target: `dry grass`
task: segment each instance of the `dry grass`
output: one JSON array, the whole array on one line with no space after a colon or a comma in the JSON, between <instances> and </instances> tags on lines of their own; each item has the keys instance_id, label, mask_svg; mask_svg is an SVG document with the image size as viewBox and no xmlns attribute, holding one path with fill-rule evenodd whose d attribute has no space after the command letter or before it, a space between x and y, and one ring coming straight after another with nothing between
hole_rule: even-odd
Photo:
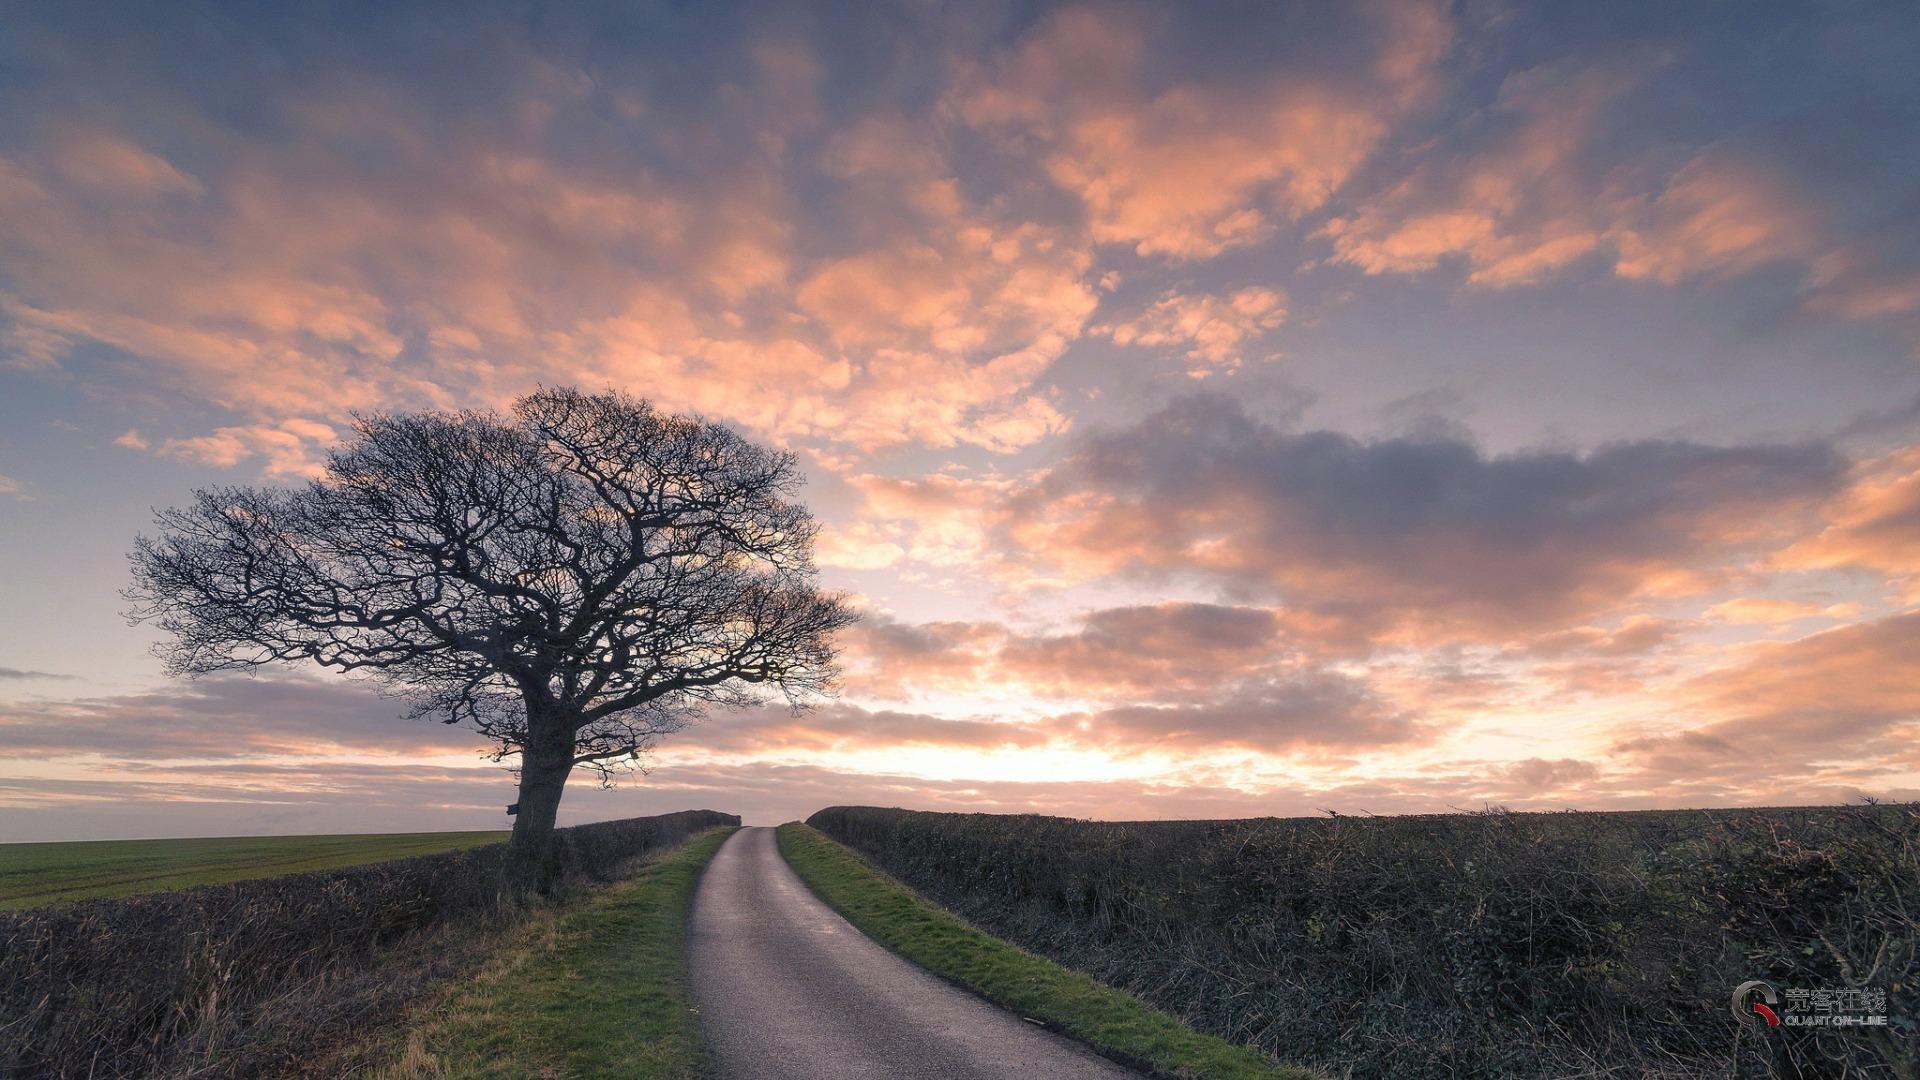
<instances>
[{"instance_id":1,"label":"dry grass","mask_svg":"<svg viewBox=\"0 0 1920 1080\"><path fill-rule=\"evenodd\" d=\"M358 867L116 899L88 900L0 914L0 1075L11 1078L251 1076L301 1071L316 1047L389 1014L459 957L454 944L519 914L501 909L495 887L502 845ZM729 815L695 811L563 829L568 880L582 884L616 877L634 860L676 845L694 832L739 820Z\"/></svg>"},{"instance_id":2,"label":"dry grass","mask_svg":"<svg viewBox=\"0 0 1920 1080\"><path fill-rule=\"evenodd\" d=\"M624 880L566 907L538 913L507 933L486 961L447 986L431 1004L416 1011L406 1028L337 1061L335 1075L367 1077L371 1080L448 1080L452 1078L617 1077L638 1080L693 1080L706 1074L705 1052L685 973L684 928L699 874L732 829L720 829L700 836Z\"/></svg>"},{"instance_id":3,"label":"dry grass","mask_svg":"<svg viewBox=\"0 0 1920 1080\"><path fill-rule=\"evenodd\" d=\"M1370 1078L1501 1077L1915 1077L1920 1061L1920 805L1758 811L1524 814L1500 812L1396 818L1104 823L1053 818L831 808L810 821L929 897L993 933L1139 997L1200 1029L1289 1059ZM1753 977L1784 987L1886 989L1893 1026L1883 1029L1799 1029L1765 1040L1736 1023L1727 1006L1732 987Z\"/></svg>"}]
</instances>

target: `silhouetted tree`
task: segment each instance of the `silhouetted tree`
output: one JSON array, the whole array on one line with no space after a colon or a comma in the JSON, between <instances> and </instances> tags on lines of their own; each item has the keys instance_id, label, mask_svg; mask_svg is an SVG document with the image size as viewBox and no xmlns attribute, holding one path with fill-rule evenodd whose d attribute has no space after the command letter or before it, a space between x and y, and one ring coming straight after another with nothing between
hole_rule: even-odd
<instances>
[{"instance_id":1,"label":"silhouetted tree","mask_svg":"<svg viewBox=\"0 0 1920 1080\"><path fill-rule=\"evenodd\" d=\"M504 885L514 896L547 887L555 866L553 829L564 786L576 765L608 772L637 762L661 735L680 729L706 705L745 705L776 693L798 708L834 675L833 633L857 618L841 597L819 591L809 553L817 525L794 496L797 462L702 419L664 414L629 396L547 388L518 401L510 418L487 412L383 414L357 418L354 437L330 455L323 476L295 489L232 487L196 491L192 504L158 514L159 536L135 542L131 618L154 621L168 634L159 651L172 673L190 675L301 661L371 677L412 703L412 715L471 725L496 742L496 760L518 756L519 802Z\"/></svg>"}]
</instances>

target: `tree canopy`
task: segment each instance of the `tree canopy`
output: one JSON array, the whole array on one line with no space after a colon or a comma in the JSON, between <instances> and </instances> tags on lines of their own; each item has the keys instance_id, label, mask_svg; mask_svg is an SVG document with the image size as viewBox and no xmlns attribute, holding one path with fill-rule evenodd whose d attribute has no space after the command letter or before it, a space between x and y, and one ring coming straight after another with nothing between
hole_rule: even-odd
<instances>
[{"instance_id":1,"label":"tree canopy","mask_svg":"<svg viewBox=\"0 0 1920 1080\"><path fill-rule=\"evenodd\" d=\"M520 756L524 826L531 776L558 790L575 765L606 771L637 762L661 735L683 728L703 708L783 699L796 707L828 688L835 673L833 634L857 617L842 597L818 589L810 551L817 524L794 496L800 480L794 455L759 446L710 421L665 413L624 394L546 388L517 401L509 417L486 412L363 415L318 478L296 488L222 487L196 491L191 504L158 513L158 534L135 542L133 614L167 631L161 651L172 673L192 675L295 661L367 676L410 701L414 715L470 725L495 741L498 757Z\"/></svg>"}]
</instances>

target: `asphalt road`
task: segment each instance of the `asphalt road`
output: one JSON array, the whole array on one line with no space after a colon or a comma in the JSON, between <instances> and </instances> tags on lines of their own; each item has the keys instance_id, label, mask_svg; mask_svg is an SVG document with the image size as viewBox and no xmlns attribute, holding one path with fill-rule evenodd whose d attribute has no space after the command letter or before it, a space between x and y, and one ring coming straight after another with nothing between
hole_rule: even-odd
<instances>
[{"instance_id":1,"label":"asphalt road","mask_svg":"<svg viewBox=\"0 0 1920 1080\"><path fill-rule=\"evenodd\" d=\"M1128 1080L1140 1080L1134 1073L935 978L867 938L814 896L779 856L772 828L746 828L731 836L710 863L697 890L689 927L692 986L707 1036L725 1075L738 1080Z\"/></svg>"}]
</instances>

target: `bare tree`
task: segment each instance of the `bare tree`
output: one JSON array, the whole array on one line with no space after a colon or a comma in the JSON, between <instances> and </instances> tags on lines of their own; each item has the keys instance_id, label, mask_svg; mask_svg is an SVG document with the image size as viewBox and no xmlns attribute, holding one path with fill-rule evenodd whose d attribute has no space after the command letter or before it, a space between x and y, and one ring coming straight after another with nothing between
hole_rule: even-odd
<instances>
[{"instance_id":1,"label":"bare tree","mask_svg":"<svg viewBox=\"0 0 1920 1080\"><path fill-rule=\"evenodd\" d=\"M792 495L799 481L794 456L762 448L713 423L664 413L626 395L544 389L517 402L510 418L483 412L371 415L356 420L356 437L331 455L323 476L295 490L233 487L196 491L193 504L158 514L159 536L135 542L131 618L155 621L168 635L158 650L173 674L193 675L295 661L368 676L411 702L413 715L472 726L496 742L495 760L518 756L519 802L504 884L515 896L547 887L555 866L553 829L564 786L577 765L598 771L603 781L710 705L739 706L779 695L796 708L828 687L835 671L832 635L857 617L841 598L818 590L809 552L817 525Z\"/></svg>"}]
</instances>

